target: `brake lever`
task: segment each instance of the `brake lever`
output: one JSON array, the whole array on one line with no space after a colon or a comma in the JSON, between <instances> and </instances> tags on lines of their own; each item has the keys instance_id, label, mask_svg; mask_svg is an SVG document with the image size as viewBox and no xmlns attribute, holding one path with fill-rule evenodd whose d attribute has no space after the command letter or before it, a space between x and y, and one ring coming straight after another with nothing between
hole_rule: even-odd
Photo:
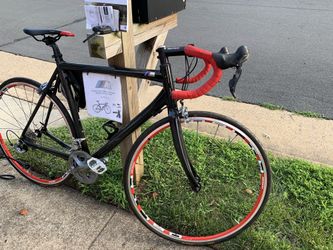
<instances>
[{"instance_id":1,"label":"brake lever","mask_svg":"<svg viewBox=\"0 0 333 250\"><path fill-rule=\"evenodd\" d=\"M97 35L100 34L102 35L112 33L113 31L111 27L106 25L102 25L100 26L95 26L92 28L93 34L89 35L83 42L84 43L86 42Z\"/></svg>"},{"instance_id":2,"label":"brake lever","mask_svg":"<svg viewBox=\"0 0 333 250\"><path fill-rule=\"evenodd\" d=\"M97 35L99 33L95 33L94 31L94 33L88 36L83 42L84 44L86 42Z\"/></svg>"},{"instance_id":3,"label":"brake lever","mask_svg":"<svg viewBox=\"0 0 333 250\"><path fill-rule=\"evenodd\" d=\"M242 70L241 65L236 67L236 71L234 75L233 74L233 78L229 81L229 88L231 93L234 98L236 98L235 94L236 86L241 76L242 72Z\"/></svg>"}]
</instances>

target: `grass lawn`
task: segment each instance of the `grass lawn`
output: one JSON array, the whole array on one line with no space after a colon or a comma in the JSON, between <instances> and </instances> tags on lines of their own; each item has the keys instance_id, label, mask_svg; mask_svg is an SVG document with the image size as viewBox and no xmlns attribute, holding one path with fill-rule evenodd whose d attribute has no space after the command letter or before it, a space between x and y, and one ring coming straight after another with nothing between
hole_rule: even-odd
<instances>
[{"instance_id":1,"label":"grass lawn","mask_svg":"<svg viewBox=\"0 0 333 250\"><path fill-rule=\"evenodd\" d=\"M269 155L272 171L273 186L269 201L264 211L256 222L248 229L235 238L223 243L214 246L214 248L221 249L333 249L333 169L326 167L299 160L276 157L272 155ZM99 179L95 184L91 185L75 184L83 193L94 196L98 200L114 204L122 208L127 208L122 182L122 170L119 151L115 150L109 157L109 170L103 175ZM84 120L84 126L87 133L87 139L89 143L93 137L95 144L91 147L96 147L105 141L105 132L100 130L99 124L102 120L92 119Z\"/></svg>"}]
</instances>

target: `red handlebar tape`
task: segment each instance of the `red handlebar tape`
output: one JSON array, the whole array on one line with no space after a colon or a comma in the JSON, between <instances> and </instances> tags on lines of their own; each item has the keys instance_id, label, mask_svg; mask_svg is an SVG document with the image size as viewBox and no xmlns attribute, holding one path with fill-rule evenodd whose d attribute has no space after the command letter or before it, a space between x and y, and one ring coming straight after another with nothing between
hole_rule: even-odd
<instances>
[{"instance_id":1,"label":"red handlebar tape","mask_svg":"<svg viewBox=\"0 0 333 250\"><path fill-rule=\"evenodd\" d=\"M172 91L172 98L176 100L183 99L191 99L196 98L205 94L211 90L220 80L223 74L222 70L217 66L215 61L212 55L212 52L198 48L192 45L187 45L184 50L185 54L188 56L196 57L204 60L206 65L204 69L196 76L192 78L186 80L180 79L185 82L192 83L201 79L207 74L212 66L213 68L213 74L209 80L197 89L193 90L182 91L176 90Z\"/></svg>"}]
</instances>

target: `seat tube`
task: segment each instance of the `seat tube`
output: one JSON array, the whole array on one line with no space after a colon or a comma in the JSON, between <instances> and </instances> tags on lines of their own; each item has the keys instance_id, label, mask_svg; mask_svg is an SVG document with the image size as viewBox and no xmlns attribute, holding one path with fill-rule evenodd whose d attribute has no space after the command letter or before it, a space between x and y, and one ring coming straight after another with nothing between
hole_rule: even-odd
<instances>
[{"instance_id":1,"label":"seat tube","mask_svg":"<svg viewBox=\"0 0 333 250\"><path fill-rule=\"evenodd\" d=\"M71 91L70 86L65 76L64 72L60 69L58 67L59 71L59 75L63 89L65 93L69 107L70 113L72 117L72 119L75 125L75 135L76 139L82 140L80 143L82 149L89 153L90 153L87 142L85 139L84 131L83 128L78 111L78 105L75 101Z\"/></svg>"}]
</instances>

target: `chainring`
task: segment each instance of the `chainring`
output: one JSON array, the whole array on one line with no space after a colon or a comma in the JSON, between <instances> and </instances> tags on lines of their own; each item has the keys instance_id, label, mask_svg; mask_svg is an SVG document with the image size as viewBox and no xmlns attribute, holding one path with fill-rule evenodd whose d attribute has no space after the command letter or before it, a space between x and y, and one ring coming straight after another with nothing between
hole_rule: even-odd
<instances>
[{"instance_id":1,"label":"chainring","mask_svg":"<svg viewBox=\"0 0 333 250\"><path fill-rule=\"evenodd\" d=\"M73 151L70 155L68 161L70 169L71 167L71 172L76 179L80 182L86 184L92 184L96 182L99 175L91 171L87 163L87 162L91 157L89 154L83 151Z\"/></svg>"}]
</instances>

